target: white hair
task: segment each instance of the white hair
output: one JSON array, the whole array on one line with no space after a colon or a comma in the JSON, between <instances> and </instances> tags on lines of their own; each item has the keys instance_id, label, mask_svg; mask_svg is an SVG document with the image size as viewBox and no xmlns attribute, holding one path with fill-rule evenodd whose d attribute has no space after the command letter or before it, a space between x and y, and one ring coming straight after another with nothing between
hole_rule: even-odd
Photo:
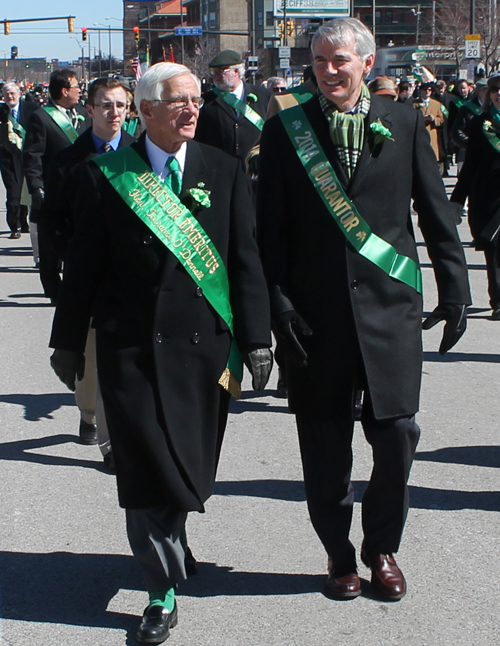
<instances>
[{"instance_id":1,"label":"white hair","mask_svg":"<svg viewBox=\"0 0 500 646\"><path fill-rule=\"evenodd\" d=\"M376 45L374 37L371 31L361 22L355 18L345 17L340 17L329 21L320 26L315 33L311 42L311 50L314 56L315 44L320 40L326 40L336 46L349 46L353 40L355 45L354 50L361 60L365 61L370 55L376 56Z\"/></svg>"},{"instance_id":2,"label":"white hair","mask_svg":"<svg viewBox=\"0 0 500 646\"><path fill-rule=\"evenodd\" d=\"M4 84L2 88L2 92L6 92L10 90L15 89L20 93L18 94L22 94L22 92L19 86L14 82L8 82Z\"/></svg>"},{"instance_id":3,"label":"white hair","mask_svg":"<svg viewBox=\"0 0 500 646\"><path fill-rule=\"evenodd\" d=\"M164 89L164 83L177 76L182 75L189 74L196 83L199 92L201 95L201 83L198 77L186 66L179 64L167 62L157 63L149 68L139 81L135 89L134 96L134 101L142 122L144 123L144 119L141 111L141 100L153 101L162 99L162 93Z\"/></svg>"}]
</instances>

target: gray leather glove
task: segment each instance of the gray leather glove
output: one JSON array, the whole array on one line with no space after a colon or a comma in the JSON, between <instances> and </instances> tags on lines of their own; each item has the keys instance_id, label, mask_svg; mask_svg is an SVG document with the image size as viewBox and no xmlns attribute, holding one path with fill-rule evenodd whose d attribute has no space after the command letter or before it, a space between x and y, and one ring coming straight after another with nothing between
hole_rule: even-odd
<instances>
[{"instance_id":1,"label":"gray leather glove","mask_svg":"<svg viewBox=\"0 0 500 646\"><path fill-rule=\"evenodd\" d=\"M32 194L31 196L32 200L32 207L37 210L40 210L42 207L45 195L44 190L41 188L37 188Z\"/></svg>"},{"instance_id":2,"label":"gray leather glove","mask_svg":"<svg viewBox=\"0 0 500 646\"><path fill-rule=\"evenodd\" d=\"M281 341L285 349L287 354L296 365L303 366L307 366L307 354L299 340L297 335L306 336L312 336L312 331L305 321L299 315L295 310L290 310L281 314L275 321L274 330L277 340Z\"/></svg>"},{"instance_id":3,"label":"gray leather glove","mask_svg":"<svg viewBox=\"0 0 500 646\"><path fill-rule=\"evenodd\" d=\"M444 304L437 306L434 310L424 321L422 327L425 330L430 329L442 320L446 321L442 339L439 349L439 353L443 355L455 345L465 332L467 324L467 306L463 304Z\"/></svg>"},{"instance_id":4,"label":"gray leather glove","mask_svg":"<svg viewBox=\"0 0 500 646\"><path fill-rule=\"evenodd\" d=\"M272 351L268 348L259 348L248 352L245 363L252 375L252 386L253 390L258 391L264 390L269 378L273 364L273 356Z\"/></svg>"},{"instance_id":5,"label":"gray leather glove","mask_svg":"<svg viewBox=\"0 0 500 646\"><path fill-rule=\"evenodd\" d=\"M82 381L85 369L85 359L84 354L80 352L56 349L50 359L51 366L59 378L71 391L75 391L76 387L75 380Z\"/></svg>"}]
</instances>

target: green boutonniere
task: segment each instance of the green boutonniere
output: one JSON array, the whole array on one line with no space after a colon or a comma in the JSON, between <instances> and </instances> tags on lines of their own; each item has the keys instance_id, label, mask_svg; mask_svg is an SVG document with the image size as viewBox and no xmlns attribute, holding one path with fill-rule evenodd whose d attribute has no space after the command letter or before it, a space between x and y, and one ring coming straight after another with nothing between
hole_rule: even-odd
<instances>
[{"instance_id":1,"label":"green boutonniere","mask_svg":"<svg viewBox=\"0 0 500 646\"><path fill-rule=\"evenodd\" d=\"M370 128L374 135L374 142L375 146L382 143L387 139L394 141L391 131L381 123L380 117L375 120L375 121L370 124Z\"/></svg>"},{"instance_id":2,"label":"green boutonniere","mask_svg":"<svg viewBox=\"0 0 500 646\"><path fill-rule=\"evenodd\" d=\"M211 205L210 197L211 191L205 190L203 187L206 185L202 182L198 183L196 188L192 188L187 190L187 192L198 206L205 208L209 208Z\"/></svg>"},{"instance_id":3,"label":"green boutonniere","mask_svg":"<svg viewBox=\"0 0 500 646\"><path fill-rule=\"evenodd\" d=\"M258 97L253 93L249 93L247 98L248 98L249 101L257 102L258 101Z\"/></svg>"},{"instance_id":4,"label":"green boutonniere","mask_svg":"<svg viewBox=\"0 0 500 646\"><path fill-rule=\"evenodd\" d=\"M79 114L77 116L77 120L80 121L84 121L85 119L85 117L83 115Z\"/></svg>"}]
</instances>

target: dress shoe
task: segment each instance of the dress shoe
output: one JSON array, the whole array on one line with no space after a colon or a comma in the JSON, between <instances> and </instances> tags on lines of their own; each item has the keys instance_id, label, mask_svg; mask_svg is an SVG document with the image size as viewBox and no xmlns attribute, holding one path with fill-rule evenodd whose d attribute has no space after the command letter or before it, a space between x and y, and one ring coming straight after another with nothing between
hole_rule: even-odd
<instances>
[{"instance_id":1,"label":"dress shoe","mask_svg":"<svg viewBox=\"0 0 500 646\"><path fill-rule=\"evenodd\" d=\"M9 234L9 239L17 239L21 238L21 233L18 229L18 231L12 231L10 235Z\"/></svg>"},{"instance_id":2,"label":"dress shoe","mask_svg":"<svg viewBox=\"0 0 500 646\"><path fill-rule=\"evenodd\" d=\"M357 597L361 594L361 587L360 580L357 574L355 565L350 568L344 568L335 570L329 559L329 572L325 588L325 594L330 597L337 599L344 600L353 599Z\"/></svg>"},{"instance_id":3,"label":"dress shoe","mask_svg":"<svg viewBox=\"0 0 500 646\"><path fill-rule=\"evenodd\" d=\"M97 428L96 424L87 423L82 418L80 421L79 433L80 443L84 445L95 445L98 443L97 434Z\"/></svg>"},{"instance_id":4,"label":"dress shoe","mask_svg":"<svg viewBox=\"0 0 500 646\"><path fill-rule=\"evenodd\" d=\"M159 644L165 641L169 636L169 630L177 625L178 621L178 616L177 605L176 603L171 613L165 608L158 605L148 606L145 611L136 637L138 642L149 644Z\"/></svg>"},{"instance_id":5,"label":"dress shoe","mask_svg":"<svg viewBox=\"0 0 500 646\"><path fill-rule=\"evenodd\" d=\"M371 569L372 573L371 580L372 585L387 601L397 601L403 598L406 593L406 582L403 574L399 568L392 554L388 554L368 553L364 545L361 552L361 558L364 564Z\"/></svg>"},{"instance_id":6,"label":"dress shoe","mask_svg":"<svg viewBox=\"0 0 500 646\"><path fill-rule=\"evenodd\" d=\"M288 398L288 389L285 374L280 368L278 373L277 392L277 398Z\"/></svg>"},{"instance_id":7,"label":"dress shoe","mask_svg":"<svg viewBox=\"0 0 500 646\"><path fill-rule=\"evenodd\" d=\"M498 309L494 309L491 316L491 320L500 320L500 308L496 308Z\"/></svg>"},{"instance_id":8,"label":"dress shoe","mask_svg":"<svg viewBox=\"0 0 500 646\"><path fill-rule=\"evenodd\" d=\"M197 574L197 562L190 549L187 545L184 548L185 555L184 562L186 574L188 576L192 576Z\"/></svg>"}]
</instances>

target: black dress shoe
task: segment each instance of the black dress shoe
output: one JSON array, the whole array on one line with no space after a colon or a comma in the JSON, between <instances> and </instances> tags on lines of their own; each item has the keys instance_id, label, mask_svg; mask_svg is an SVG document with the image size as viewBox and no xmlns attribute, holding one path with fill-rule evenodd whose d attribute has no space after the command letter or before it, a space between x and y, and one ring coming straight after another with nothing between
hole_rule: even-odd
<instances>
[{"instance_id":1,"label":"black dress shoe","mask_svg":"<svg viewBox=\"0 0 500 646\"><path fill-rule=\"evenodd\" d=\"M500 320L500 308L495 308L497 309L494 309L491 316L491 320Z\"/></svg>"},{"instance_id":2,"label":"black dress shoe","mask_svg":"<svg viewBox=\"0 0 500 646\"><path fill-rule=\"evenodd\" d=\"M406 582L403 574L399 568L392 554L369 553L363 545L361 553L361 558L364 564L371 569L372 573L371 580L372 585L387 601L398 601L404 597L406 593Z\"/></svg>"},{"instance_id":3,"label":"black dress shoe","mask_svg":"<svg viewBox=\"0 0 500 646\"><path fill-rule=\"evenodd\" d=\"M169 636L169 630L177 625L178 619L177 603L171 613L166 609L160 606L148 606L145 611L136 637L138 642L149 644L159 644L165 641Z\"/></svg>"},{"instance_id":4,"label":"black dress shoe","mask_svg":"<svg viewBox=\"0 0 500 646\"><path fill-rule=\"evenodd\" d=\"M356 571L356 566L346 567L338 569L334 568L330 559L328 566L329 573L325 587L325 594L330 597L335 599L344 600L353 599L357 597L361 594L361 583Z\"/></svg>"},{"instance_id":5,"label":"black dress shoe","mask_svg":"<svg viewBox=\"0 0 500 646\"><path fill-rule=\"evenodd\" d=\"M80 443L84 445L95 445L98 443L97 434L97 428L96 424L92 424L88 423L82 419L80 420L79 435Z\"/></svg>"},{"instance_id":6,"label":"black dress shoe","mask_svg":"<svg viewBox=\"0 0 500 646\"><path fill-rule=\"evenodd\" d=\"M9 239L17 239L21 238L21 232L19 231L14 231L9 235Z\"/></svg>"},{"instance_id":7,"label":"black dress shoe","mask_svg":"<svg viewBox=\"0 0 500 646\"><path fill-rule=\"evenodd\" d=\"M197 574L197 562L190 549L188 546L184 546L185 555L184 562L186 574L188 576L192 576Z\"/></svg>"},{"instance_id":8,"label":"black dress shoe","mask_svg":"<svg viewBox=\"0 0 500 646\"><path fill-rule=\"evenodd\" d=\"M277 398L288 398L288 389L285 374L280 368L278 373L277 392Z\"/></svg>"}]
</instances>

